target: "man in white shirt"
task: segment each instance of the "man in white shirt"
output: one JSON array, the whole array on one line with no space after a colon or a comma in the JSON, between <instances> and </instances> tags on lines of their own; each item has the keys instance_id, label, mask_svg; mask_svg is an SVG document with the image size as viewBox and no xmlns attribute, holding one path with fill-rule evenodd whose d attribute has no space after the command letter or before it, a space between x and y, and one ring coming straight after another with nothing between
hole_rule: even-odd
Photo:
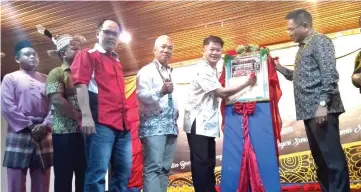
<instances>
[{"instance_id":1,"label":"man in white shirt","mask_svg":"<svg viewBox=\"0 0 361 192\"><path fill-rule=\"evenodd\" d=\"M155 58L152 62L142 68L137 75L137 96L139 103L139 113L140 121L138 133L143 145L143 161L144 165L143 174L143 187L144 192L166 192L168 184L168 175L172 164L175 151L178 132L177 121L178 115L178 111L175 100L175 94L173 94L173 86L171 73L172 69L167 65L172 55L173 49L173 44L171 40L168 36L164 35L157 38L155 42L154 51Z\"/></svg>"},{"instance_id":2,"label":"man in white shirt","mask_svg":"<svg viewBox=\"0 0 361 192\"><path fill-rule=\"evenodd\" d=\"M185 105L184 124L184 130L187 134L188 142L190 149L191 168L193 183L196 192L215 192L215 177L214 170L216 162L215 156L215 138L220 136L219 109L219 98L226 98L235 94L248 86L253 86L256 82L256 78L249 78L247 82L240 83L240 84L224 88L221 85L217 76L216 64L221 58L222 50L224 42L220 37L214 36L209 36L203 40L203 58L199 60L194 69L194 75L191 81L189 96Z\"/></svg>"}]
</instances>

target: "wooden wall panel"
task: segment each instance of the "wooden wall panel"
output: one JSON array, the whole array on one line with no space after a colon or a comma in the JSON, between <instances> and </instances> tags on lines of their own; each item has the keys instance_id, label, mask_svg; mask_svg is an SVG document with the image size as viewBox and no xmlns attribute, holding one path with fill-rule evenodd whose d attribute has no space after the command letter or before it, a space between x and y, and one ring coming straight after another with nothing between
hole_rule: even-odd
<instances>
[{"instance_id":1,"label":"wooden wall panel","mask_svg":"<svg viewBox=\"0 0 361 192\"><path fill-rule=\"evenodd\" d=\"M298 1L271 1L267 2L253 1L228 1L224 2L216 1L160 1L156 2L146 1L109 1L38 1L28 2L20 1L10 2L1 2L1 49L7 56L1 59L2 76L19 68L13 60L13 48L17 41L26 38L30 40L39 54L40 60L39 71L47 73L53 68L59 65L61 61L47 57L46 51L55 47L50 40L36 32L35 25L42 24L55 34L83 34L89 42L84 46L92 46L96 41L96 25L102 18L117 18L132 35L132 42L128 45L120 44L116 51L120 54L122 63L126 74L133 74L140 68L151 61L153 57L152 51L155 39L160 35L167 34L174 40L175 50L172 60L174 62L201 57L203 38L209 35L218 35L226 41L224 50L233 49L239 44L254 43L261 45L268 45L290 41L286 31L284 16L290 11L296 8L307 8L313 15L315 28L321 33L330 33L358 27L358 18L361 13L361 1L324 1L320 2Z\"/></svg>"}]
</instances>

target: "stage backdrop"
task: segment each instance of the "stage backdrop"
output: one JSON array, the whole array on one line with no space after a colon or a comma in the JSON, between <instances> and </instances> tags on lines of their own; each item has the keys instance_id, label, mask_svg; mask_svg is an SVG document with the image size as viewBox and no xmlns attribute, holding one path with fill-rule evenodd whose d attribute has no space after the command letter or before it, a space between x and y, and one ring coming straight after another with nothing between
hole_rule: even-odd
<instances>
[{"instance_id":1,"label":"stage backdrop","mask_svg":"<svg viewBox=\"0 0 361 192\"><path fill-rule=\"evenodd\" d=\"M281 136L283 141L277 145L280 152L280 174L282 183L298 183L315 182L316 178L314 162L310 154L307 140L302 121L296 121L292 82L288 81L279 73L280 84L282 91L282 96L279 105L283 126ZM340 116L340 132L341 138L349 164L350 172L350 178L353 182L361 179L361 120L360 116L361 112L361 94L351 85L351 76L353 69L353 65L356 53L350 55L337 60L337 68L340 75L339 87L346 112ZM186 135L183 131L183 107L188 94L188 85L187 72L192 70L192 65L196 60L184 62L175 64L173 74L176 85L176 95L179 99L180 115L178 122L180 131L177 150L172 168L171 175L170 185L175 186L188 185L192 184L190 173L189 148L187 142ZM342 37L334 40L336 52L336 56L344 55L357 49L360 45L354 42L361 42L361 35L355 35ZM276 51L272 51L272 57L279 56L282 65L293 65L295 56L298 47L293 47ZM216 141L217 166L216 171L217 183L220 183L220 175L222 155L223 134ZM217 68L221 71L221 62ZM293 68L293 66L288 67Z\"/></svg>"},{"instance_id":2,"label":"stage backdrop","mask_svg":"<svg viewBox=\"0 0 361 192\"><path fill-rule=\"evenodd\" d=\"M312 182L316 181L315 169L312 157L310 155L309 149L303 125L303 122L295 120L295 114L292 83L284 79L282 75L279 75L282 92L283 94L279 104L279 107L283 122L282 134L282 142L277 146L281 153L280 160L280 168L281 182L286 183L293 183ZM351 85L351 76L353 69L353 63L357 53L355 53L337 60L337 66L340 76L339 87L346 111L340 118L340 129L341 139L348 159L350 171L350 178L353 182L361 179L361 120L360 116L361 112L361 94ZM178 122L180 131L177 150L171 172L170 186L192 185L190 172L189 150L185 133L183 131L183 119L184 103L187 96L188 85L187 72L192 69L192 64L195 64L197 60L193 60L174 64L174 80L176 83L176 94L179 99L180 115ZM133 176L130 183L131 187L141 187L141 146L137 136L136 125L138 120L136 107L137 103L135 95L135 76L126 78L127 86L127 97L131 103L130 108L132 108L134 125L132 134L133 140L133 151L135 152L133 158ZM361 35L354 35L340 38L334 41L336 50L336 55L340 56L357 49L360 45L354 42L361 42ZM273 56L279 56L282 64L292 64L298 47L295 47L271 52ZM217 182L220 183L220 172L221 168L223 135L216 140L217 146L217 166L216 170ZM7 191L5 169L2 167L1 176L1 191ZM2 129L0 138L1 146L1 155L3 155L3 146L6 134L6 129ZM7 127L6 121L2 116L1 121L1 128ZM222 69L222 61L217 67L220 73ZM51 192L53 188L53 174L51 180ZM30 184L28 181L26 189L30 190ZM27 180L31 179L28 174Z\"/></svg>"}]
</instances>

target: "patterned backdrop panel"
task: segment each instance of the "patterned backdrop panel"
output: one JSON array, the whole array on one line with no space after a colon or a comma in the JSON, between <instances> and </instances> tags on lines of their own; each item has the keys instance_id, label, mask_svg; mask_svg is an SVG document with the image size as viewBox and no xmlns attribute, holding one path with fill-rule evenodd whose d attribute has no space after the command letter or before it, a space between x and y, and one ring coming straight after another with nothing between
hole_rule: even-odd
<instances>
[{"instance_id":1,"label":"patterned backdrop panel","mask_svg":"<svg viewBox=\"0 0 361 192\"><path fill-rule=\"evenodd\" d=\"M193 185L191 174L190 172L188 173L186 173L174 175L170 176L169 182L169 186L175 186L173 187L181 186L185 186L183 185L189 186ZM221 181L221 167L216 167L215 170L216 184L219 185Z\"/></svg>"},{"instance_id":2,"label":"patterned backdrop panel","mask_svg":"<svg viewBox=\"0 0 361 192\"><path fill-rule=\"evenodd\" d=\"M317 182L316 169L313 159L309 150L304 152L296 153L280 156L280 173L281 183L300 183ZM361 147L360 142L343 145L348 162L350 179L352 181L360 181L361 175ZM192 178L190 173L184 173L182 174L172 175L169 182L169 186L192 186ZM216 174L216 183L220 185L221 179L221 167L217 167L215 172Z\"/></svg>"},{"instance_id":3,"label":"patterned backdrop panel","mask_svg":"<svg viewBox=\"0 0 361 192\"><path fill-rule=\"evenodd\" d=\"M280 157L280 177L282 183L295 183L312 182L316 182L317 180L316 172L316 168L312 157L310 151L303 152L296 154L291 154ZM361 177L361 145L357 144L344 144L344 150L348 161L350 180L353 181L359 181Z\"/></svg>"}]
</instances>

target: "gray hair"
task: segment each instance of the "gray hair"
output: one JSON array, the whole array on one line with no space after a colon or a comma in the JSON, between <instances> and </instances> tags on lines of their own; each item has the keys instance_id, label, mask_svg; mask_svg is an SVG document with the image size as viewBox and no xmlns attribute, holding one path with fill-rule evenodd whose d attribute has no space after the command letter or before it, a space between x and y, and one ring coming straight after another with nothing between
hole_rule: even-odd
<instances>
[{"instance_id":1,"label":"gray hair","mask_svg":"<svg viewBox=\"0 0 361 192\"><path fill-rule=\"evenodd\" d=\"M165 35L162 35L158 37L155 41L154 48L158 47L159 46L161 41L165 39L166 40L170 40L172 43L173 45L173 42L171 38L169 36ZM174 48L174 45L173 46Z\"/></svg>"}]
</instances>

